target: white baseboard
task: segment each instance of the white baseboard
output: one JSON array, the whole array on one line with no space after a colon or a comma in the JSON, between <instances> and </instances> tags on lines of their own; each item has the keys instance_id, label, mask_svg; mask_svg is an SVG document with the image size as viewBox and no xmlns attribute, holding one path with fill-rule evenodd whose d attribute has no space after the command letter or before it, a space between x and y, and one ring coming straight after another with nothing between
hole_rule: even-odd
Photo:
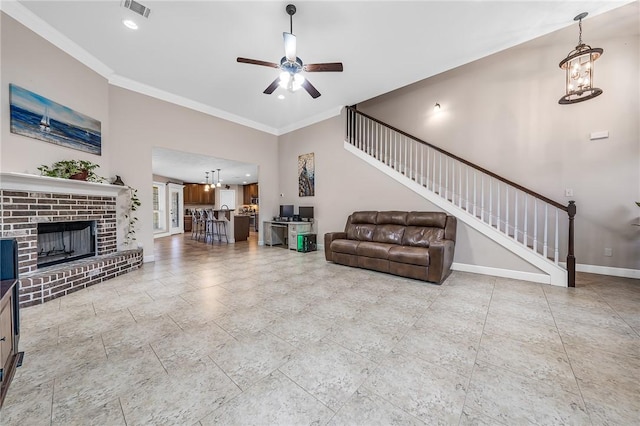
<instances>
[{"instance_id":1,"label":"white baseboard","mask_svg":"<svg viewBox=\"0 0 640 426\"><path fill-rule=\"evenodd\" d=\"M455 262L452 265L451 269L456 271L467 272L513 279L546 284L550 284L550 276L543 274L519 271L483 266L477 265L463 264Z\"/></svg>"},{"instance_id":2,"label":"white baseboard","mask_svg":"<svg viewBox=\"0 0 640 426\"><path fill-rule=\"evenodd\" d=\"M636 279L640 279L640 270L636 269L613 267L595 265L581 264L576 264L576 271L581 272L620 277L631 278ZM566 267L566 263L560 262L563 267Z\"/></svg>"},{"instance_id":3,"label":"white baseboard","mask_svg":"<svg viewBox=\"0 0 640 426\"><path fill-rule=\"evenodd\" d=\"M168 232L164 232L160 233L155 233L154 235L154 239L157 238L169 236L172 235Z\"/></svg>"},{"instance_id":4,"label":"white baseboard","mask_svg":"<svg viewBox=\"0 0 640 426\"><path fill-rule=\"evenodd\" d=\"M155 260L155 256L153 255L149 255L147 256L143 256L143 263L147 263L154 262Z\"/></svg>"}]
</instances>

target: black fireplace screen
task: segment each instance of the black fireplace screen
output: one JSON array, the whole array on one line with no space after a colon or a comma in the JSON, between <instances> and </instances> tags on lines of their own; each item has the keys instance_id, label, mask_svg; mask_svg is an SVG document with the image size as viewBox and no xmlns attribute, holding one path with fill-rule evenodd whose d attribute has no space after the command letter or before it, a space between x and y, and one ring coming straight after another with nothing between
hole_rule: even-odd
<instances>
[{"instance_id":1,"label":"black fireplace screen","mask_svg":"<svg viewBox=\"0 0 640 426\"><path fill-rule=\"evenodd\" d=\"M43 267L63 263L96 255L96 246L95 221L77 221L73 222L59 222L53 223L47 222L38 224L38 254L37 267Z\"/></svg>"}]
</instances>

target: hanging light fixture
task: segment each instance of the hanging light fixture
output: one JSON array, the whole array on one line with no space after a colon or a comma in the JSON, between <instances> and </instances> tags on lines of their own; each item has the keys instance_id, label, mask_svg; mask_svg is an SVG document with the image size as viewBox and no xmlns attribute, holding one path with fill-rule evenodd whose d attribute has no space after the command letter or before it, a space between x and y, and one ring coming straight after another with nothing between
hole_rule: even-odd
<instances>
[{"instance_id":1,"label":"hanging light fixture","mask_svg":"<svg viewBox=\"0 0 640 426\"><path fill-rule=\"evenodd\" d=\"M578 46L572 51L559 63L559 67L565 70L566 74L566 94L559 100L559 104L568 104L580 102L596 97L603 93L602 89L597 88L593 86L594 63L603 53L603 48L594 48L582 42L582 19L588 15L587 11L575 16L574 21L579 21L579 39Z\"/></svg>"},{"instance_id":2,"label":"hanging light fixture","mask_svg":"<svg viewBox=\"0 0 640 426\"><path fill-rule=\"evenodd\" d=\"M221 169L217 169L218 173L218 181L216 186L219 188L221 187L220 172Z\"/></svg>"},{"instance_id":3,"label":"hanging light fixture","mask_svg":"<svg viewBox=\"0 0 640 426\"><path fill-rule=\"evenodd\" d=\"M207 192L209 191L209 172L205 172L206 176L206 182L204 187L204 191Z\"/></svg>"},{"instance_id":4,"label":"hanging light fixture","mask_svg":"<svg viewBox=\"0 0 640 426\"><path fill-rule=\"evenodd\" d=\"M212 189L216 188L215 187L215 182L214 184L215 178L215 171L212 170L211 172L212 176L210 187Z\"/></svg>"}]
</instances>

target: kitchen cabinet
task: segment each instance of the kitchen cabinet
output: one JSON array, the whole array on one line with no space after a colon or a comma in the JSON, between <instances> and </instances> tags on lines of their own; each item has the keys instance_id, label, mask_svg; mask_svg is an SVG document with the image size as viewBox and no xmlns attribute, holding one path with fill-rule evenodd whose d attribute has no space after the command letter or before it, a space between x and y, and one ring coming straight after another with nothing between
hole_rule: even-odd
<instances>
[{"instance_id":1,"label":"kitchen cabinet","mask_svg":"<svg viewBox=\"0 0 640 426\"><path fill-rule=\"evenodd\" d=\"M211 190L207 191L204 190L205 186L204 184L188 183L184 183L184 204L212 205L215 203L215 190Z\"/></svg>"},{"instance_id":2,"label":"kitchen cabinet","mask_svg":"<svg viewBox=\"0 0 640 426\"><path fill-rule=\"evenodd\" d=\"M249 227L250 217L247 215L234 215L234 238L236 242L242 241L246 241L249 236Z\"/></svg>"},{"instance_id":3,"label":"kitchen cabinet","mask_svg":"<svg viewBox=\"0 0 640 426\"><path fill-rule=\"evenodd\" d=\"M243 204L254 204L256 203L252 203L252 199L257 199L258 197L258 189L259 191L258 183L253 183L255 184L244 185L243 188Z\"/></svg>"}]
</instances>

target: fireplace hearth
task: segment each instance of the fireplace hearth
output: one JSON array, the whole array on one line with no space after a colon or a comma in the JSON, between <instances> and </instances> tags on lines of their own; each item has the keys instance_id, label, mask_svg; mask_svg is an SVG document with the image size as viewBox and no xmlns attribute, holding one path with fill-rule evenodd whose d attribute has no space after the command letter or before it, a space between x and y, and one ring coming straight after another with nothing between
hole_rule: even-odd
<instances>
[{"instance_id":1,"label":"fireplace hearth","mask_svg":"<svg viewBox=\"0 0 640 426\"><path fill-rule=\"evenodd\" d=\"M71 222L46 222L37 224L37 268L69 262L96 255L96 221L73 221Z\"/></svg>"}]
</instances>

